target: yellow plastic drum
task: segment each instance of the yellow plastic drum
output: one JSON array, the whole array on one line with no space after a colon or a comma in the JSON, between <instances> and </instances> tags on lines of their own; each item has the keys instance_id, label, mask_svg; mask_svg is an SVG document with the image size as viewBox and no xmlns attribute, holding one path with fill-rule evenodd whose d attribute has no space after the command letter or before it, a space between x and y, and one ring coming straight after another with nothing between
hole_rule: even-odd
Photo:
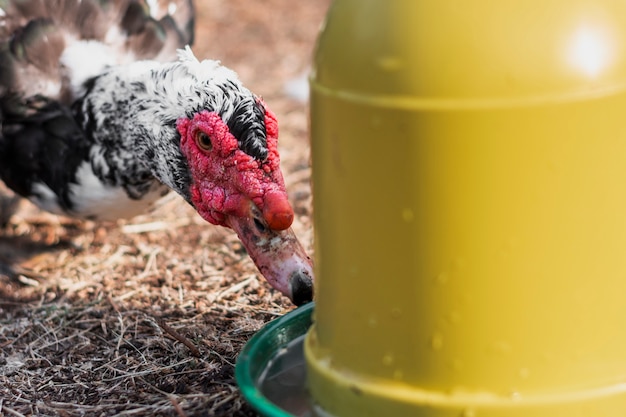
<instances>
[{"instance_id":1,"label":"yellow plastic drum","mask_svg":"<svg viewBox=\"0 0 626 417\"><path fill-rule=\"evenodd\" d=\"M311 83L311 115L317 269L315 324L308 335L305 348L311 394L323 412L339 417L398 416L457 417L622 417L626 415L626 2L605 0L334 0L319 39Z\"/></svg>"}]
</instances>

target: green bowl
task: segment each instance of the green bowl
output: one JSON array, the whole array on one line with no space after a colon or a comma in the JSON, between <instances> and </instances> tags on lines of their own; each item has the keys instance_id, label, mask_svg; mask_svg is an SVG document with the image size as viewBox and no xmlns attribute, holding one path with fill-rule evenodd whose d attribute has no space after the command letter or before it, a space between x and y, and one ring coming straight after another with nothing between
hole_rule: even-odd
<instances>
[{"instance_id":1,"label":"green bowl","mask_svg":"<svg viewBox=\"0 0 626 417\"><path fill-rule=\"evenodd\" d=\"M235 371L236 380L244 397L263 417L297 417L310 415L310 405L306 388L306 368L304 362L303 347L302 343L305 335L312 323L312 314L315 303L309 303L288 313L283 316L268 323L248 341L237 360Z\"/></svg>"}]
</instances>

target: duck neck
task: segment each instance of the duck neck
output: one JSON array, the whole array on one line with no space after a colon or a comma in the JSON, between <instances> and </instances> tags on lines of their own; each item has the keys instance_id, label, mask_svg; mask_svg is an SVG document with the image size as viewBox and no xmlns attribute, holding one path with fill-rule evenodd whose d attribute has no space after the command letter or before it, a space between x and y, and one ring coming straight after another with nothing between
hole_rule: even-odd
<instances>
[{"instance_id":1,"label":"duck neck","mask_svg":"<svg viewBox=\"0 0 626 417\"><path fill-rule=\"evenodd\" d=\"M155 187L159 182L176 191L189 201L189 174L186 162L179 148L180 137L176 129L176 119L185 115L179 96L173 92L175 79L173 72L174 63L165 64L152 61L140 61L128 65L114 68L87 83L85 95L76 105L79 109L74 113L94 145L91 152L92 167L95 174L104 182L114 186L122 186L132 198L140 198Z\"/></svg>"}]
</instances>

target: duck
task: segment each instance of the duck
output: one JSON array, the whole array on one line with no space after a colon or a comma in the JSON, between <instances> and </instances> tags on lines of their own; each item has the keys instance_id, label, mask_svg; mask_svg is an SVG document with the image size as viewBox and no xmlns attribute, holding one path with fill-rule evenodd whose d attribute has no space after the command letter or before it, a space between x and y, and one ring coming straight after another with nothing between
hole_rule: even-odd
<instances>
[{"instance_id":1,"label":"duck","mask_svg":"<svg viewBox=\"0 0 626 417\"><path fill-rule=\"evenodd\" d=\"M178 193L206 222L233 230L268 283L298 306L313 299L313 264L291 227L294 218L280 166L277 119L263 99L244 86L234 71L211 59L197 59L191 48L194 38L194 5L192 0L7 0L0 3L0 178L6 187L47 212L92 221L114 221L144 213L169 192Z\"/></svg>"}]
</instances>

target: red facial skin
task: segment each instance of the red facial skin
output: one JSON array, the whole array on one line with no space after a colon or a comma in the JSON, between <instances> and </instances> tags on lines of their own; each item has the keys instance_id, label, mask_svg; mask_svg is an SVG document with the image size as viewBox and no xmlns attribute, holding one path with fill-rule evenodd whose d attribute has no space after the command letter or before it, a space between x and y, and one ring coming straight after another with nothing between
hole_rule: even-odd
<instances>
[{"instance_id":1,"label":"red facial skin","mask_svg":"<svg viewBox=\"0 0 626 417\"><path fill-rule=\"evenodd\" d=\"M266 108L265 120L267 136L268 155L266 161L258 161L239 149L236 139L218 114L206 111L194 115L193 119L179 119L176 124L181 137L181 151L187 159L192 179L190 190L192 202L199 214L210 223L230 227L235 230L250 256L269 283L297 304L311 300L313 272L312 263L290 227L293 221L294 214L286 194L277 147L278 128L275 116ZM207 134L211 144L202 140L202 134Z\"/></svg>"},{"instance_id":2,"label":"red facial skin","mask_svg":"<svg viewBox=\"0 0 626 417\"><path fill-rule=\"evenodd\" d=\"M285 230L291 226L294 214L288 200L280 167L280 160L277 148L278 127L275 116L267 109L265 118L267 137L268 155L265 161L259 161L239 149L236 138L230 133L228 127L217 113L205 111L196 114L192 120L186 119L178 120L177 127L181 136L181 148L188 161L193 181L190 189L192 201L201 216L213 224L226 226L225 217L229 215L242 217L249 215L249 200L260 209L267 224L272 230ZM213 148L209 150L202 149L196 141L196 136L201 132L208 134Z\"/></svg>"}]
</instances>

